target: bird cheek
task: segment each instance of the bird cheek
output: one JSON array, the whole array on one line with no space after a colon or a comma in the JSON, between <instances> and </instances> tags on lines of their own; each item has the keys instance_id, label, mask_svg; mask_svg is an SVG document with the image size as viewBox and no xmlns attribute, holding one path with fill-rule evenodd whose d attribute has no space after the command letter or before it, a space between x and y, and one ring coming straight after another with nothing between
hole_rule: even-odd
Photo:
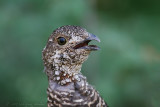
<instances>
[{"instance_id":1,"label":"bird cheek","mask_svg":"<svg viewBox=\"0 0 160 107\"><path fill-rule=\"evenodd\" d=\"M74 52L70 52L69 57L72 59L74 59L76 55Z\"/></svg>"}]
</instances>

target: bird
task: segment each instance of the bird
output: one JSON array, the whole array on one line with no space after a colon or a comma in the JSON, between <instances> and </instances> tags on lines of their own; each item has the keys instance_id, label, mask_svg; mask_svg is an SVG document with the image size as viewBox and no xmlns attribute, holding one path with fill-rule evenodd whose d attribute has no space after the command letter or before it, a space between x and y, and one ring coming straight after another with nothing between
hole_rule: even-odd
<instances>
[{"instance_id":1,"label":"bird","mask_svg":"<svg viewBox=\"0 0 160 107\"><path fill-rule=\"evenodd\" d=\"M87 78L81 73L81 68L84 61L86 61L89 55L92 51L95 51L100 49L98 46L94 45L89 45L89 42L93 40L100 42L100 40L98 37L91 33L87 32L87 30L79 26L71 25L67 25L60 27L53 31L53 32L48 39L47 43L42 52L42 57L44 65L44 71L48 77L48 82L47 95L48 93L47 102L47 106L50 107L108 107L107 103L104 100L100 95L98 91L91 85L87 82Z\"/></svg>"}]
</instances>

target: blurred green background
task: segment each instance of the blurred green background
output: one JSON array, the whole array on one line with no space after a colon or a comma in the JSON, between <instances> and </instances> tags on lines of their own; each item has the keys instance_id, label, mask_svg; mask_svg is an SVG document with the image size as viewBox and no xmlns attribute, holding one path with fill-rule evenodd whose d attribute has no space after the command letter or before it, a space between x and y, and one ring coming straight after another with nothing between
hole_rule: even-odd
<instances>
[{"instance_id":1,"label":"blurred green background","mask_svg":"<svg viewBox=\"0 0 160 107\"><path fill-rule=\"evenodd\" d=\"M92 52L88 60L83 64L82 73L88 77L88 81L99 91L101 95L107 102L110 107L160 107L160 1L156 0L80 0L1 0L0 3L0 107L46 107L47 96L46 91L48 84L47 78L43 70L43 65L41 57L41 52L46 43L47 39L54 29L63 25L78 25L84 27L90 32L96 35L101 39L101 43L95 43L101 47L101 50L96 52Z\"/></svg>"}]
</instances>

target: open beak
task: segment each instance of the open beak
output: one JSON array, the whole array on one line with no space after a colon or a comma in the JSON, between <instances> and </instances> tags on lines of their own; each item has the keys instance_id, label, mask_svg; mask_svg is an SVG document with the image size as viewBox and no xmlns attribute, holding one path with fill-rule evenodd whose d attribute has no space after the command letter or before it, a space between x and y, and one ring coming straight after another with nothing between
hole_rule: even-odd
<instances>
[{"instance_id":1,"label":"open beak","mask_svg":"<svg viewBox=\"0 0 160 107\"><path fill-rule=\"evenodd\" d=\"M84 49L90 51L95 51L100 49L98 46L94 45L88 45L89 42L93 40L100 42L100 39L96 36L90 33L89 32L89 37L75 45L74 48L75 49Z\"/></svg>"}]
</instances>

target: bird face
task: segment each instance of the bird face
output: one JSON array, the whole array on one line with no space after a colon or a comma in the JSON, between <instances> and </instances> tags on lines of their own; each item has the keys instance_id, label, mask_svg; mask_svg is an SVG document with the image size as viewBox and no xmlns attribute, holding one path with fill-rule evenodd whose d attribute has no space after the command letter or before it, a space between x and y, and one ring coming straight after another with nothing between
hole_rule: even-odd
<instances>
[{"instance_id":1,"label":"bird face","mask_svg":"<svg viewBox=\"0 0 160 107\"><path fill-rule=\"evenodd\" d=\"M54 71L54 75L58 75L58 76L63 73L63 74L73 76L73 74L80 72L81 66L83 62L87 59L90 52L93 51L97 50L100 48L95 45L88 45L89 42L93 40L100 42L99 38L94 35L89 33L84 29L80 27L76 26L64 26L57 29L53 32L49 38L46 46L43 51L43 57L44 65L45 65L47 69L52 70Z\"/></svg>"}]
</instances>

